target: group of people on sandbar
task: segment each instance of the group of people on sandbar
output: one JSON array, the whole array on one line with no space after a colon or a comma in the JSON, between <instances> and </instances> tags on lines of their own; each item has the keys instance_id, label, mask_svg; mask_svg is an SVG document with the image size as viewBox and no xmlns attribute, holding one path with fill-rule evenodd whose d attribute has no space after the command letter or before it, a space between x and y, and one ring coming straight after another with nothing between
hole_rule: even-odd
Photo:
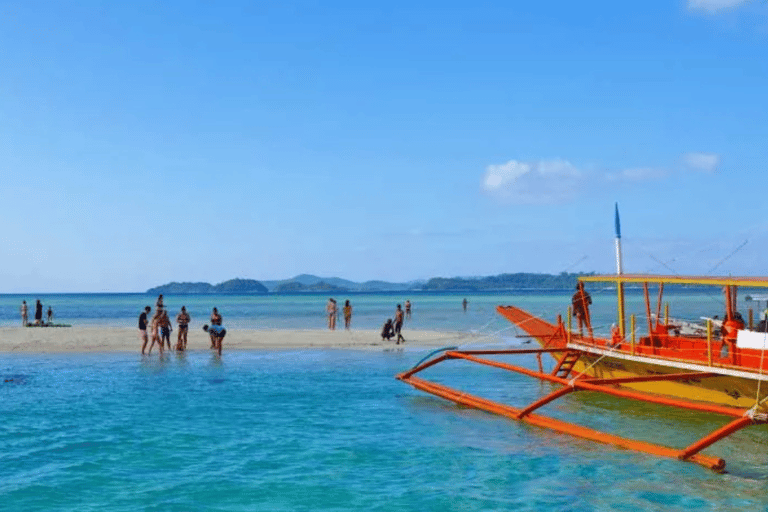
<instances>
[{"instance_id":1,"label":"group of people on sandbar","mask_svg":"<svg viewBox=\"0 0 768 512\"><path fill-rule=\"evenodd\" d=\"M34 324L29 322L28 313L28 306L26 300L23 300L20 309L21 318L23 326L41 326L52 325L53 321L53 310L49 305L47 312L47 323L43 321L43 306L40 300L38 299L35 306L35 319Z\"/></svg>"},{"instance_id":2,"label":"group of people on sandbar","mask_svg":"<svg viewBox=\"0 0 768 512\"><path fill-rule=\"evenodd\" d=\"M328 327L331 330L335 330L337 321L338 311L337 301L333 298L329 298L326 308ZM345 323L345 329L349 330L351 326L352 314L353 309L349 300L346 300L345 305L342 309Z\"/></svg>"},{"instance_id":3,"label":"group of people on sandbar","mask_svg":"<svg viewBox=\"0 0 768 512\"><path fill-rule=\"evenodd\" d=\"M382 329L381 335L382 339L389 341L396 336L396 344L405 343L405 340L401 332L405 317L411 318L411 306L410 301L406 301L406 309L404 313L401 305L397 304L393 322L391 318L386 321Z\"/></svg>"},{"instance_id":4,"label":"group of people on sandbar","mask_svg":"<svg viewBox=\"0 0 768 512\"><path fill-rule=\"evenodd\" d=\"M404 311L401 304L397 304L394 319L387 319L382 329L381 335L383 340L390 340L396 336L396 345L406 341L401 332L405 318L411 318L412 314L412 306L410 300L406 300ZM329 298L326 306L327 322L329 330L335 330L339 310L335 298ZM345 324L345 329L350 330L353 310L349 300L346 300L342 310Z\"/></svg>"},{"instance_id":5,"label":"group of people on sandbar","mask_svg":"<svg viewBox=\"0 0 768 512\"><path fill-rule=\"evenodd\" d=\"M139 316L138 322L139 336L143 342L141 352L144 356L147 345L150 341L150 336L147 331L150 327L151 341L147 354L151 354L152 347L157 343L159 352L163 354L164 346L171 350L170 334L173 329L167 310L163 303L162 293L158 298L154 315L148 321L148 316L151 311L151 306L146 306ZM211 340L211 349L217 350L218 354L221 355L223 338L226 334L226 329L222 326L223 318L214 306L211 316L211 325L204 325L203 330L207 332ZM178 330L177 339L175 350L181 353L187 349L188 330L191 318L184 305L182 306L176 318Z\"/></svg>"}]
</instances>

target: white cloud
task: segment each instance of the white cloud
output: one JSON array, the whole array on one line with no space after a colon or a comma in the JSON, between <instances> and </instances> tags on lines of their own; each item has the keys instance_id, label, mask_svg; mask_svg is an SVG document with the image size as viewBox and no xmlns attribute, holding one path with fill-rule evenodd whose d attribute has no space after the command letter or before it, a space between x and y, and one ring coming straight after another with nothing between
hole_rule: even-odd
<instances>
[{"instance_id":1,"label":"white cloud","mask_svg":"<svg viewBox=\"0 0 768 512\"><path fill-rule=\"evenodd\" d=\"M568 161L558 159L529 162L510 160L504 164L492 165L487 166L481 185L483 191L514 203L525 204L557 203L565 201L571 198L579 187L579 183L582 173Z\"/></svg>"},{"instance_id":2,"label":"white cloud","mask_svg":"<svg viewBox=\"0 0 768 512\"><path fill-rule=\"evenodd\" d=\"M486 170L486 173L483 179L483 188L489 192L494 192L505 188L513 184L516 179L525 174L529 173L531 169L531 165L520 161L511 160L505 164L497 165L489 165Z\"/></svg>"},{"instance_id":3,"label":"white cloud","mask_svg":"<svg viewBox=\"0 0 768 512\"><path fill-rule=\"evenodd\" d=\"M510 160L503 164L495 164L487 166L481 182L481 189L488 194L509 202L519 204L551 204L562 203L572 200L584 190L598 188L608 183L612 185L633 184L644 182L660 182L684 170L691 170L704 173L713 173L719 167L721 159L719 154L702 152L689 152L680 157L681 164L656 167L637 167L599 172L595 170L581 170L566 160L558 159L531 161Z\"/></svg>"},{"instance_id":4,"label":"white cloud","mask_svg":"<svg viewBox=\"0 0 768 512\"><path fill-rule=\"evenodd\" d=\"M683 155L682 160L686 168L702 172L713 173L719 166L721 159L719 155L712 153L691 152Z\"/></svg>"},{"instance_id":5,"label":"white cloud","mask_svg":"<svg viewBox=\"0 0 768 512\"><path fill-rule=\"evenodd\" d=\"M742 4L746 4L750 0L688 0L688 8L691 10L702 10L711 13L715 13L719 11L736 7Z\"/></svg>"}]
</instances>

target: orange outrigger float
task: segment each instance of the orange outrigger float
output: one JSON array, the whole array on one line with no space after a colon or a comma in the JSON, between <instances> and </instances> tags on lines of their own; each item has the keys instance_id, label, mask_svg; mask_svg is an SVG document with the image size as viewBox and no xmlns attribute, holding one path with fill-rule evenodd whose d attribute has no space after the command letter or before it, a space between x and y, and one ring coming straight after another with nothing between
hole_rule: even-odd
<instances>
[{"instance_id":1,"label":"orange outrigger float","mask_svg":"<svg viewBox=\"0 0 768 512\"><path fill-rule=\"evenodd\" d=\"M465 406L476 408L545 428L624 448L697 463L716 471L725 470L724 459L701 454L702 450L747 426L768 423L768 369L766 321L760 330L754 329L751 311L749 325L745 324L736 310L737 287L768 288L768 278L742 277L690 277L647 275L628 275L621 272L620 245L617 241L618 274L614 275L580 277L581 282L615 283L618 294L617 321L609 338L592 336L587 313L588 337L571 330L571 311L569 307L567 326L559 315L553 324L513 306L498 306L497 311L541 345L540 349L492 350L446 350L443 354L398 375L398 379L424 391ZM577 391L597 392L622 398L729 417L729 423L682 449L625 438L536 414L537 409L561 397ZM469 394L417 377L417 373L445 360L463 360L515 372L559 385L549 394L521 409ZM675 284L722 287L725 295L725 312L720 335L715 337L712 319L699 332L686 333L668 317L668 306L661 322L661 302L664 284ZM638 338L634 314L630 316L630 331L626 330L624 287L626 283L643 284L648 332ZM501 361L506 356L520 356L525 354L538 356L538 371ZM655 319L651 312L650 284L659 285L659 299ZM541 361L541 354L550 354L556 361L553 371L544 372ZM617 212L617 239L619 234Z\"/></svg>"}]
</instances>

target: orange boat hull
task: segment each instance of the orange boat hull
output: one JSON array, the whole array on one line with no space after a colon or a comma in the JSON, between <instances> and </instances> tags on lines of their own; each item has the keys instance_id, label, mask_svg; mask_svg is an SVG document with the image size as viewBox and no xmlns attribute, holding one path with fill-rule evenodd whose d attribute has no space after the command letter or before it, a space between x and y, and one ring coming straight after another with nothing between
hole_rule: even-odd
<instances>
[{"instance_id":1,"label":"orange boat hull","mask_svg":"<svg viewBox=\"0 0 768 512\"><path fill-rule=\"evenodd\" d=\"M658 339L654 344L631 346L625 342L616 347L611 347L611 340L597 338L589 339L569 334L564 325L549 323L515 306L498 306L498 312L533 338L544 348L566 348L581 349L581 356L573 365L571 376L582 374L591 378L612 379L708 371L726 372L725 375L700 379L695 377L681 381L659 381L626 383L621 386L642 392L739 408L751 408L757 403L768 399L768 382L761 383L761 375L768 377L768 371L760 372L759 367L768 365L768 361L762 361L758 351L741 351L726 358L719 358L720 343L710 366L706 342L666 336L661 344ZM556 361L563 356L552 353ZM743 363L753 363L752 368ZM759 409L765 410L764 403Z\"/></svg>"}]
</instances>

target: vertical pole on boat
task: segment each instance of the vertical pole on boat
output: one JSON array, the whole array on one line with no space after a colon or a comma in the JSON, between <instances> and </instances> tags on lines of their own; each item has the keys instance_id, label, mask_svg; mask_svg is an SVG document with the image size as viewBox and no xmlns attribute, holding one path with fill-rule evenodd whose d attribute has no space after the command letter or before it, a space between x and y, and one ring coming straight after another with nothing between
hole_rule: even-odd
<instances>
[{"instance_id":1,"label":"vertical pole on boat","mask_svg":"<svg viewBox=\"0 0 768 512\"><path fill-rule=\"evenodd\" d=\"M635 334L636 330L636 319L634 314L633 313L630 317L631 340L631 353L634 357L635 353L635 346L636 338Z\"/></svg>"},{"instance_id":2,"label":"vertical pole on boat","mask_svg":"<svg viewBox=\"0 0 768 512\"><path fill-rule=\"evenodd\" d=\"M707 318L707 336L708 358L708 366L712 366L713 362L712 341L712 320Z\"/></svg>"},{"instance_id":3,"label":"vertical pole on boat","mask_svg":"<svg viewBox=\"0 0 768 512\"><path fill-rule=\"evenodd\" d=\"M620 218L619 219L618 203L615 203L615 231L616 235L615 242L617 273L620 277L623 273L623 267L621 245ZM624 300L623 282L619 278L617 281L618 307L618 320L621 337L624 338L626 329L625 324L625 313L624 309L625 305Z\"/></svg>"},{"instance_id":4,"label":"vertical pole on boat","mask_svg":"<svg viewBox=\"0 0 768 512\"><path fill-rule=\"evenodd\" d=\"M648 282L644 282L643 285L646 310L647 321L648 325L649 338L653 343L653 329L651 311Z\"/></svg>"}]
</instances>

